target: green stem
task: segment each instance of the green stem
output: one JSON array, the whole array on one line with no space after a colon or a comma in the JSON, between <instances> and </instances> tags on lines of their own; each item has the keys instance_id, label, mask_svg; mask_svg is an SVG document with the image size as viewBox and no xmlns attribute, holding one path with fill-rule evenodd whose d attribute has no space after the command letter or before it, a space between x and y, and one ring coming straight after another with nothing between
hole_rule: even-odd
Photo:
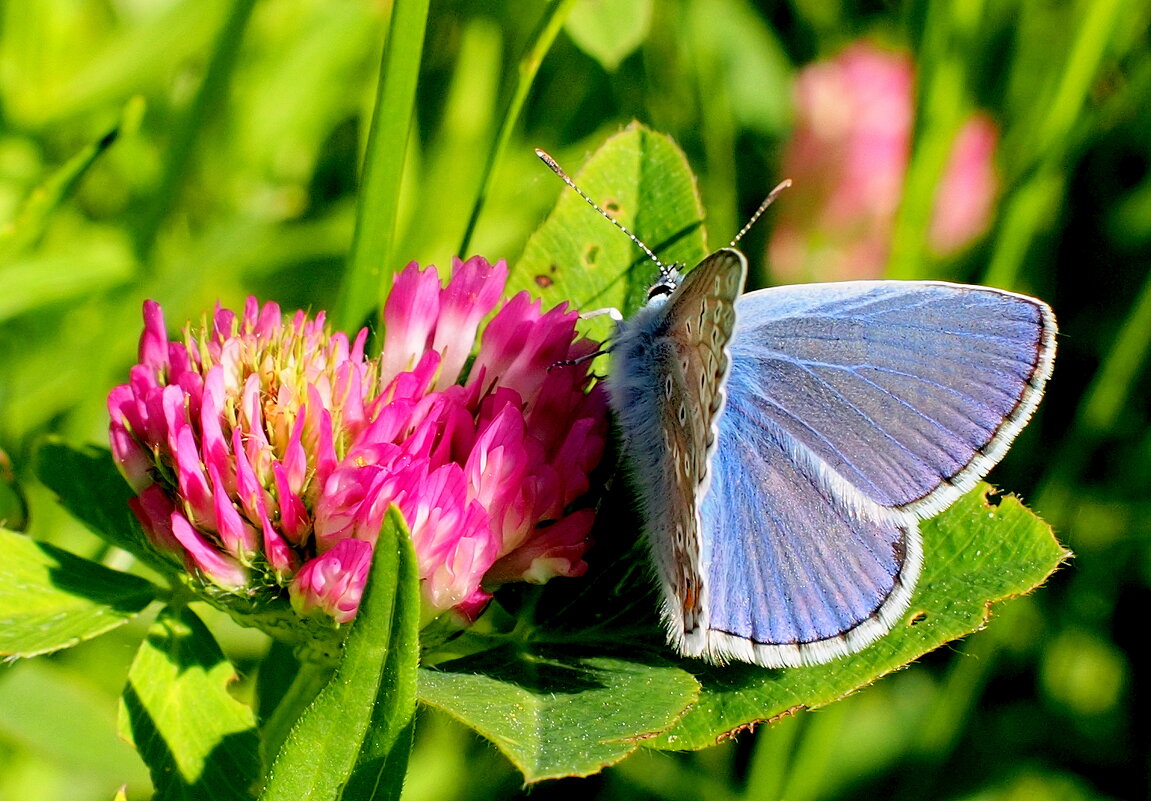
<instances>
[{"instance_id":1,"label":"green stem","mask_svg":"<svg viewBox=\"0 0 1151 801\"><path fill-rule=\"evenodd\" d=\"M271 764L287 737L291 729L302 713L331 678L333 671L332 665L325 665L310 661L302 660L297 674L272 714L262 727L262 744L264 763Z\"/></svg>"},{"instance_id":2,"label":"green stem","mask_svg":"<svg viewBox=\"0 0 1151 801\"><path fill-rule=\"evenodd\" d=\"M178 200L182 183L188 175L188 166L197 144L203 137L203 127L211 112L223 102L237 59L244 32L253 12L256 0L235 0L214 45L210 61L197 93L179 121L172 126L173 136L164 158L164 169L159 183L147 207L147 212L138 230L136 240L138 253L146 255L153 249L159 229Z\"/></svg>"},{"instance_id":3,"label":"green stem","mask_svg":"<svg viewBox=\"0 0 1151 801\"><path fill-rule=\"evenodd\" d=\"M383 53L375 103L364 160L354 235L342 292L333 312L333 325L340 330L353 330L359 327L373 309L381 307L391 286L383 278L395 245L399 201L409 140L415 117L415 100L430 0L395 0Z\"/></svg>"},{"instance_id":4,"label":"green stem","mask_svg":"<svg viewBox=\"0 0 1151 801\"><path fill-rule=\"evenodd\" d=\"M519 64L517 84L501 116L501 124L485 164L476 200L457 254L462 258L466 257L471 240L486 200L495 166L505 150L513 130L518 121L529 92L543 59L551 47L575 0L550 0Z\"/></svg>"}]
</instances>

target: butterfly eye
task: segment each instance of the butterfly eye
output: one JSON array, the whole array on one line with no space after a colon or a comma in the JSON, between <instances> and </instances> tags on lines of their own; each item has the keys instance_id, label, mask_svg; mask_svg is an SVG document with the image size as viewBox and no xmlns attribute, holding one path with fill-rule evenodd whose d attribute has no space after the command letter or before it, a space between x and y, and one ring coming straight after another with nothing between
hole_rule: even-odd
<instances>
[{"instance_id":1,"label":"butterfly eye","mask_svg":"<svg viewBox=\"0 0 1151 801\"><path fill-rule=\"evenodd\" d=\"M658 299L665 299L673 293L676 287L675 284L666 279L662 279L649 289L647 296L648 302Z\"/></svg>"}]
</instances>

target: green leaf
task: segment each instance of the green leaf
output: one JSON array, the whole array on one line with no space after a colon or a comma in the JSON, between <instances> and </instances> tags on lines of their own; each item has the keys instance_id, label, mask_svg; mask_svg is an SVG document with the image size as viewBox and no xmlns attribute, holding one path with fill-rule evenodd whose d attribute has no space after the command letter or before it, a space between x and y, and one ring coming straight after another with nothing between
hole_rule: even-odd
<instances>
[{"instance_id":1,"label":"green leaf","mask_svg":"<svg viewBox=\"0 0 1151 801\"><path fill-rule=\"evenodd\" d=\"M602 65L607 71L614 71L620 63L639 47L648 35L652 13L652 0L581 0L573 8L566 21L565 30L579 48Z\"/></svg>"},{"instance_id":2,"label":"green leaf","mask_svg":"<svg viewBox=\"0 0 1151 801\"><path fill-rule=\"evenodd\" d=\"M420 671L420 701L447 712L489 738L522 772L526 781L592 774L630 754L647 738L670 727L699 696L699 684L682 668L654 661L649 663L570 648L507 646Z\"/></svg>"},{"instance_id":3,"label":"green leaf","mask_svg":"<svg viewBox=\"0 0 1151 801\"><path fill-rule=\"evenodd\" d=\"M75 517L107 542L132 554L146 564L164 574L171 575L178 573L178 566L162 557L150 544L127 503L134 493L117 470L109 450L89 445L77 448L55 441L48 441L37 453L37 474L41 481L58 495L61 504Z\"/></svg>"},{"instance_id":4,"label":"green leaf","mask_svg":"<svg viewBox=\"0 0 1151 801\"><path fill-rule=\"evenodd\" d=\"M119 693L99 680L103 669L111 667L88 654L88 658L71 660L47 659L24 660L0 672L0 738L6 743L5 772L11 773L13 752L23 751L57 767L64 786L94 781L105 787L123 782L142 787L148 785L148 775L136 752L117 735L115 698ZM35 794L36 799L54 797L49 793Z\"/></svg>"},{"instance_id":5,"label":"green leaf","mask_svg":"<svg viewBox=\"0 0 1151 801\"><path fill-rule=\"evenodd\" d=\"M634 123L601 146L574 177L579 187L652 249L665 264L682 263L693 266L708 253L702 229L703 214L693 176L681 151L670 138ZM523 289L543 298L545 308L566 301L583 311L609 307L630 311L642 305L648 289L658 275L658 270L638 247L594 211L577 194L556 181L561 193L553 212L528 241L523 255L510 273L508 294Z\"/></svg>"},{"instance_id":6,"label":"green leaf","mask_svg":"<svg viewBox=\"0 0 1151 801\"><path fill-rule=\"evenodd\" d=\"M990 486L982 485L941 515L920 525L925 547L925 565L909 611L893 631L857 654L820 666L773 670L743 664L717 668L689 662L704 687L700 701L672 730L644 744L657 749L697 749L707 747L745 728L776 719L801 708L818 708L834 701L946 643L982 628L989 621L991 604L1034 590L1070 555L1053 537L1051 529L1013 496L999 497L997 505L989 501Z\"/></svg>"},{"instance_id":7,"label":"green leaf","mask_svg":"<svg viewBox=\"0 0 1151 801\"><path fill-rule=\"evenodd\" d=\"M120 131L119 124L98 140L86 146L54 172L44 183L33 191L15 221L11 224L0 228L0 264L4 264L37 242L42 235L52 214L73 191L79 182L97 160L118 138Z\"/></svg>"},{"instance_id":8,"label":"green leaf","mask_svg":"<svg viewBox=\"0 0 1151 801\"><path fill-rule=\"evenodd\" d=\"M159 589L146 580L110 569L45 543L35 541L23 535L0 529L0 594L0 655L29 657L69 647L120 626L140 612L157 596Z\"/></svg>"},{"instance_id":9,"label":"green leaf","mask_svg":"<svg viewBox=\"0 0 1151 801\"><path fill-rule=\"evenodd\" d=\"M415 708L420 600L416 562L409 535L398 510L391 507L375 547L371 572L360 610L345 642L343 657L331 680L299 719L273 763L261 801L306 798L318 801L341 799L399 798L411 743Z\"/></svg>"},{"instance_id":10,"label":"green leaf","mask_svg":"<svg viewBox=\"0 0 1151 801\"><path fill-rule=\"evenodd\" d=\"M121 734L132 741L150 770L157 799L211 799L215 801L251 799L250 789L260 776L258 737L253 710L233 698L228 687L237 678L233 667L225 658L209 631L191 609L167 607L161 612L134 659L121 700L120 719Z\"/></svg>"}]
</instances>

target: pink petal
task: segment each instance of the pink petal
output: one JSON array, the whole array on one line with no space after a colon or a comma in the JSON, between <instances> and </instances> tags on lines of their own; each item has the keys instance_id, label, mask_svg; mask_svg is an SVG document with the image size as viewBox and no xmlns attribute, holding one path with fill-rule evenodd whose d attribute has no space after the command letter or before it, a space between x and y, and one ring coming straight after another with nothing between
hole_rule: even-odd
<instances>
[{"instance_id":1,"label":"pink petal","mask_svg":"<svg viewBox=\"0 0 1151 801\"><path fill-rule=\"evenodd\" d=\"M177 460L176 470L179 492L187 509L197 525L214 530L216 526L215 507L212 490L204 466L200 460L194 435L190 426L184 424L177 433L174 454Z\"/></svg>"},{"instance_id":2,"label":"pink petal","mask_svg":"<svg viewBox=\"0 0 1151 801\"><path fill-rule=\"evenodd\" d=\"M171 516L171 527L173 535L183 548L186 556L193 566L210 581L223 589L234 592L242 590L248 582L248 571L235 560L222 554L197 531L181 513L173 512Z\"/></svg>"},{"instance_id":3,"label":"pink petal","mask_svg":"<svg viewBox=\"0 0 1151 801\"><path fill-rule=\"evenodd\" d=\"M286 472L281 463L273 463L273 472L275 481L278 504L280 529L290 542L297 545L302 544L311 529L311 519L302 501L292 490Z\"/></svg>"},{"instance_id":4,"label":"pink petal","mask_svg":"<svg viewBox=\"0 0 1151 801\"><path fill-rule=\"evenodd\" d=\"M485 577L485 584L495 585L512 581L528 581L532 583L543 583L555 576L579 577L586 571L587 565L582 558L590 544L587 537L594 521L594 511L590 509L581 509L549 526L538 528L524 545L496 562Z\"/></svg>"},{"instance_id":5,"label":"pink petal","mask_svg":"<svg viewBox=\"0 0 1151 801\"><path fill-rule=\"evenodd\" d=\"M217 531L224 550L234 556L241 563L248 564L257 552L258 545L257 532L241 516L231 500L215 467L209 465L209 472L214 490L215 515Z\"/></svg>"},{"instance_id":6,"label":"pink petal","mask_svg":"<svg viewBox=\"0 0 1151 801\"><path fill-rule=\"evenodd\" d=\"M340 542L330 550L305 563L294 578L289 588L292 605L300 615L308 615L318 611L328 614L339 624L349 623L356 616L369 571L373 549L371 544L360 540L348 539Z\"/></svg>"},{"instance_id":7,"label":"pink petal","mask_svg":"<svg viewBox=\"0 0 1151 801\"><path fill-rule=\"evenodd\" d=\"M395 279L383 312L384 324L386 333L380 367L381 381L388 382L399 373L412 369L428 349L439 311L441 290L439 277L434 267L420 272L417 262L411 262Z\"/></svg>"},{"instance_id":8,"label":"pink petal","mask_svg":"<svg viewBox=\"0 0 1151 801\"><path fill-rule=\"evenodd\" d=\"M168 368L168 348L169 344L163 312L159 304L153 300L146 300L143 306L144 329L140 339L138 355L140 363L150 368L153 376L162 374Z\"/></svg>"},{"instance_id":9,"label":"pink petal","mask_svg":"<svg viewBox=\"0 0 1151 801\"><path fill-rule=\"evenodd\" d=\"M159 550L174 553L180 553L180 544L173 535L171 527L171 516L174 511L174 505L165 492L158 485L154 484L146 488L135 497L129 500L129 504L150 540Z\"/></svg>"},{"instance_id":10,"label":"pink petal","mask_svg":"<svg viewBox=\"0 0 1151 801\"><path fill-rule=\"evenodd\" d=\"M507 263L502 260L493 265L481 257L475 256L464 262L453 260L452 277L441 295L440 310L431 348L440 353L442 358L441 371L436 383L436 389L442 389L456 382L467 359L471 353L479 323L494 309L502 294L508 275Z\"/></svg>"}]
</instances>

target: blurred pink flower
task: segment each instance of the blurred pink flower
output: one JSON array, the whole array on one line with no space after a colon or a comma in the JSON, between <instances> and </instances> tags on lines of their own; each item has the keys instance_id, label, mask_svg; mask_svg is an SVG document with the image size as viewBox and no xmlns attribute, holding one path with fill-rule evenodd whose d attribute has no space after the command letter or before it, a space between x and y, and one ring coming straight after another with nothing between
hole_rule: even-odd
<instances>
[{"instance_id":1,"label":"blurred pink flower","mask_svg":"<svg viewBox=\"0 0 1151 801\"><path fill-rule=\"evenodd\" d=\"M200 332L186 331L181 342L168 342L159 305L146 302L139 363L109 397L113 455L137 494L132 506L156 548L182 564L205 594L232 610L261 598L274 602L288 596L296 613L346 624L357 612L373 546L388 505L397 504L409 526L418 560L427 618L451 608L468 619L478 614L500 582L582 575L593 513L573 506L586 491L606 438L606 408L602 389L588 389L587 365L550 369L556 363L593 353L599 345L576 335L576 312L560 308L545 312L524 293L500 305L507 266L477 258L456 263L446 288L433 267L422 271L413 263L398 275L384 311L385 342L379 359L364 358L365 331L352 344L301 312L285 320L273 303L261 308L250 298L242 318L220 308ZM468 368L467 364L482 326L479 349Z\"/></svg>"},{"instance_id":2,"label":"blurred pink flower","mask_svg":"<svg viewBox=\"0 0 1151 801\"><path fill-rule=\"evenodd\" d=\"M787 203L781 204L768 248L768 261L775 279L781 282L864 279L883 275L894 221L900 204L909 157L914 119L914 70L909 55L883 50L866 41L853 44L835 58L805 66L796 78L796 128L784 154L781 173L794 181ZM986 230L998 185L992 162L996 140L996 126L984 115L975 115L966 123L956 139L939 191L929 234L929 246L941 256L961 249Z\"/></svg>"},{"instance_id":3,"label":"blurred pink flower","mask_svg":"<svg viewBox=\"0 0 1151 801\"><path fill-rule=\"evenodd\" d=\"M956 138L947 167L937 191L928 237L929 245L937 255L945 256L957 252L986 232L989 226L1000 182L994 168L994 155L998 140L998 128L986 114L977 113L966 121Z\"/></svg>"}]
</instances>

